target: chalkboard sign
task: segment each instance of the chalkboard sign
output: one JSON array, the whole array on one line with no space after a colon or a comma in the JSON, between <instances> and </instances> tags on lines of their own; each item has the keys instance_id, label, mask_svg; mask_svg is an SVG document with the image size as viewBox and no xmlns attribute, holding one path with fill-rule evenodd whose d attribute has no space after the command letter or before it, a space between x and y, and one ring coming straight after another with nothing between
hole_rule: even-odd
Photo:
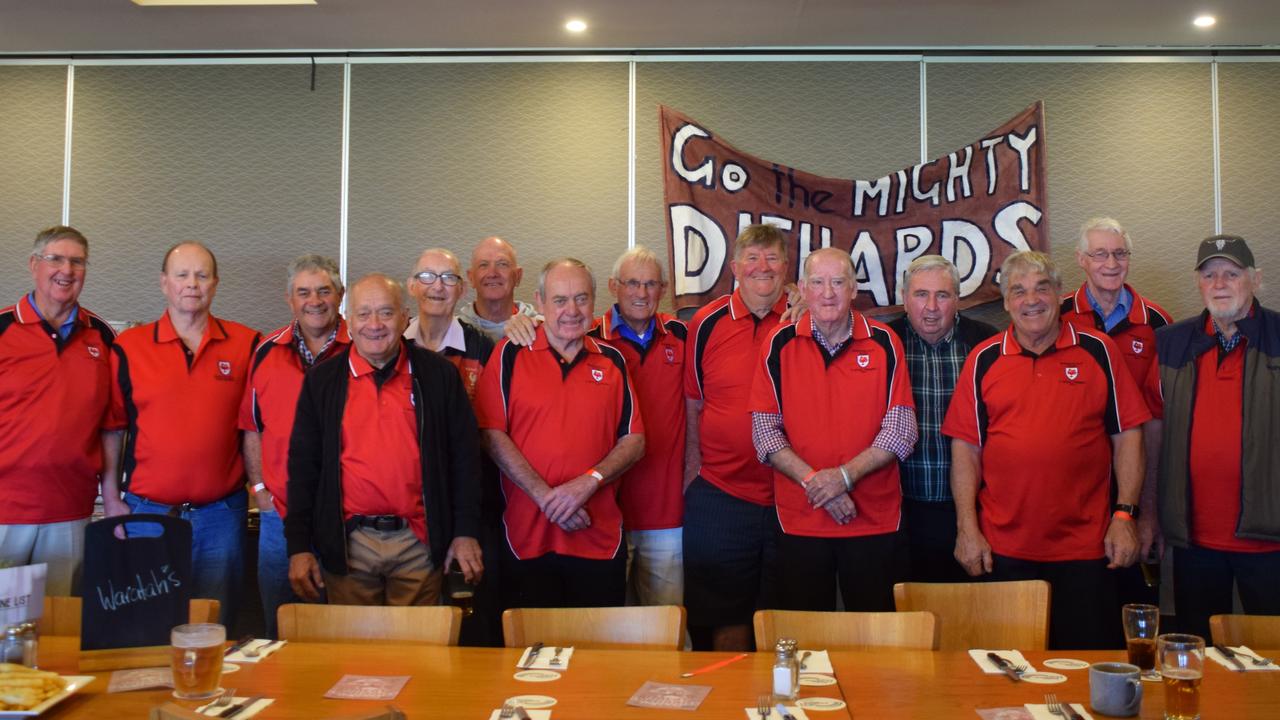
<instances>
[{"instance_id":1,"label":"chalkboard sign","mask_svg":"<svg viewBox=\"0 0 1280 720\"><path fill-rule=\"evenodd\" d=\"M134 514L103 519L86 526L82 578L81 668L92 668L95 664L86 662L86 652L137 648L149 651L134 656L153 658L158 655L154 650L169 645L169 631L175 626L188 622L191 581L192 530L189 521L164 515ZM162 531L159 536L117 538L114 530L122 524L155 523ZM135 662L111 660L97 667L123 667L138 666ZM110 658L128 658L129 653L109 653Z\"/></svg>"}]
</instances>

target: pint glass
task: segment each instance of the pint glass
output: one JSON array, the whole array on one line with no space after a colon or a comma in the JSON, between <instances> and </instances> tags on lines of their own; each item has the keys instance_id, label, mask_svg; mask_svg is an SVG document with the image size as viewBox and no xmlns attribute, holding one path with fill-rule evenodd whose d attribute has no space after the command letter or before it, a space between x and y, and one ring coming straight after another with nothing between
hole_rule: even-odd
<instances>
[{"instance_id":1,"label":"pint glass","mask_svg":"<svg viewBox=\"0 0 1280 720\"><path fill-rule=\"evenodd\" d=\"M202 623L178 625L171 632L171 662L174 685L174 696L181 699L203 699L212 697L220 693L219 683L222 670L225 639L225 628L220 624Z\"/></svg>"},{"instance_id":2,"label":"pint glass","mask_svg":"<svg viewBox=\"0 0 1280 720\"><path fill-rule=\"evenodd\" d=\"M1200 686L1203 674L1205 647L1204 639L1196 635L1167 634L1157 637L1157 665L1162 674L1165 694L1165 720L1198 720L1200 716Z\"/></svg>"},{"instance_id":3,"label":"pint glass","mask_svg":"<svg viewBox=\"0 0 1280 720\"><path fill-rule=\"evenodd\" d=\"M1142 604L1127 604L1121 609L1129 663L1138 666L1144 675L1154 677L1154 670L1156 663L1156 640L1159 624L1159 609L1156 605Z\"/></svg>"}]
</instances>

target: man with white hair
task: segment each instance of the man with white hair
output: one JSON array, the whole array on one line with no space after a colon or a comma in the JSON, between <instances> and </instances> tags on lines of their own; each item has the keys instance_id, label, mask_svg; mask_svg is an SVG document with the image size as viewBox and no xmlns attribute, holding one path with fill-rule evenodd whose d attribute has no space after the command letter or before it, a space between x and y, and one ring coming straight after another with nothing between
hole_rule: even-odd
<instances>
[{"instance_id":1,"label":"man with white hair","mask_svg":"<svg viewBox=\"0 0 1280 720\"><path fill-rule=\"evenodd\" d=\"M1152 376L1158 375L1157 411L1163 417L1159 458L1159 517L1166 541L1172 546L1176 621L1182 630L1208 637L1210 615L1232 612L1234 583L1246 614L1280 615L1280 413L1280 314L1261 305L1256 298L1262 275L1244 238L1231 235L1217 235L1200 242L1195 272L1205 311L1157 332L1159 359Z\"/></svg>"}]
</instances>

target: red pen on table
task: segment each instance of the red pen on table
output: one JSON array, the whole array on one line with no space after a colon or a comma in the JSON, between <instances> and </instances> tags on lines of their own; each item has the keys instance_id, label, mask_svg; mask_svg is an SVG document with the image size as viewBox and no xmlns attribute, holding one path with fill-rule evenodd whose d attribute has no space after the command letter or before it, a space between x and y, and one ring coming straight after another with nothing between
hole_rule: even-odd
<instances>
[{"instance_id":1,"label":"red pen on table","mask_svg":"<svg viewBox=\"0 0 1280 720\"><path fill-rule=\"evenodd\" d=\"M681 678L687 678L704 673L716 670L747 657L750 653L742 653L740 654L695 670L681 674Z\"/></svg>"}]
</instances>

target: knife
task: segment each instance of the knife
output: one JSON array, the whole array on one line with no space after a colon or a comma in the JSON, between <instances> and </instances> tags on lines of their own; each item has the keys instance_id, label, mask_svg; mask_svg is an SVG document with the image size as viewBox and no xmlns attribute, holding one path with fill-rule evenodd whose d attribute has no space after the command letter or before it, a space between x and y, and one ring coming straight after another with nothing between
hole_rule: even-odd
<instances>
[{"instance_id":1,"label":"knife","mask_svg":"<svg viewBox=\"0 0 1280 720\"><path fill-rule=\"evenodd\" d=\"M221 712L217 717L222 718L233 718L248 709L259 701L263 699L264 695L257 695L250 698L244 702L233 706Z\"/></svg>"},{"instance_id":2,"label":"knife","mask_svg":"<svg viewBox=\"0 0 1280 720\"><path fill-rule=\"evenodd\" d=\"M1243 663L1237 656L1235 652L1228 647L1222 644L1214 644L1213 647L1224 657L1228 660L1241 671L1247 671L1246 667Z\"/></svg>"},{"instance_id":3,"label":"knife","mask_svg":"<svg viewBox=\"0 0 1280 720\"><path fill-rule=\"evenodd\" d=\"M255 639L253 635L249 634L242 637L235 643L226 649L223 656L228 656L239 650L240 650L250 643Z\"/></svg>"},{"instance_id":4,"label":"knife","mask_svg":"<svg viewBox=\"0 0 1280 720\"><path fill-rule=\"evenodd\" d=\"M515 711L519 720L531 720L529 715L523 706L517 705Z\"/></svg>"},{"instance_id":5,"label":"knife","mask_svg":"<svg viewBox=\"0 0 1280 720\"><path fill-rule=\"evenodd\" d=\"M1014 682L1020 682L1021 678L1014 669L1012 663L994 652L988 652L987 657L1003 672Z\"/></svg>"},{"instance_id":6,"label":"knife","mask_svg":"<svg viewBox=\"0 0 1280 720\"><path fill-rule=\"evenodd\" d=\"M779 714L783 720L796 720L794 716L787 711L785 707L782 703L776 704L776 709Z\"/></svg>"},{"instance_id":7,"label":"knife","mask_svg":"<svg viewBox=\"0 0 1280 720\"><path fill-rule=\"evenodd\" d=\"M1068 714L1068 720L1084 720L1083 716L1081 716L1079 712L1075 711L1071 704L1072 703L1063 703L1062 707Z\"/></svg>"},{"instance_id":8,"label":"knife","mask_svg":"<svg viewBox=\"0 0 1280 720\"><path fill-rule=\"evenodd\" d=\"M537 656L545 645L542 641L535 642L530 648L528 656L524 665L525 669L532 667L536 660Z\"/></svg>"}]
</instances>

